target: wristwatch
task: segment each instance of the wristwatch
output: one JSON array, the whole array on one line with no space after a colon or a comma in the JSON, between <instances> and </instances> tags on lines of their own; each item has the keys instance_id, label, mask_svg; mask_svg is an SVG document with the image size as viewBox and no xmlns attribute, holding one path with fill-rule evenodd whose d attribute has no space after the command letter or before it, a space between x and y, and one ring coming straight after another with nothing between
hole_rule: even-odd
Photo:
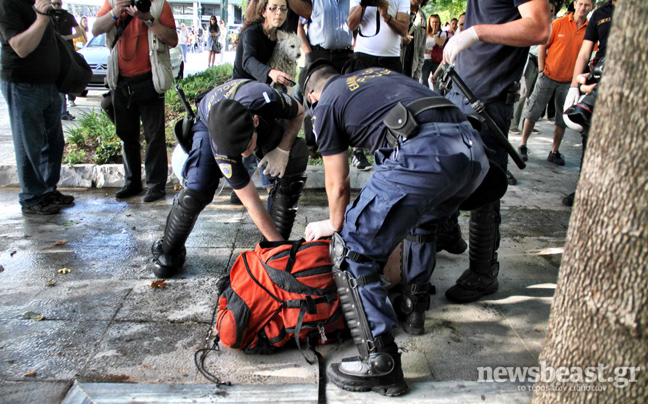
<instances>
[{"instance_id":1,"label":"wristwatch","mask_svg":"<svg viewBox=\"0 0 648 404\"><path fill-rule=\"evenodd\" d=\"M151 17L151 19L147 21L145 21L145 23L148 27L152 27L153 24L155 20L154 17Z\"/></svg>"}]
</instances>

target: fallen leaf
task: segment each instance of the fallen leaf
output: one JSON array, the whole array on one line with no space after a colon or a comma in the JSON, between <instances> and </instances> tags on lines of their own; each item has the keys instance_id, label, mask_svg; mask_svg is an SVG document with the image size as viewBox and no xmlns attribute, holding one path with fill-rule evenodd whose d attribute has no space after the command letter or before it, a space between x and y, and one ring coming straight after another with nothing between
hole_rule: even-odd
<instances>
[{"instance_id":1,"label":"fallen leaf","mask_svg":"<svg viewBox=\"0 0 648 404\"><path fill-rule=\"evenodd\" d=\"M62 223L63 226L72 226L78 224L78 222L72 221L67 221Z\"/></svg>"},{"instance_id":2,"label":"fallen leaf","mask_svg":"<svg viewBox=\"0 0 648 404\"><path fill-rule=\"evenodd\" d=\"M30 320L36 321L40 321L46 318L42 315L41 314L29 311L23 314L22 319L27 320L32 319Z\"/></svg>"},{"instance_id":3,"label":"fallen leaf","mask_svg":"<svg viewBox=\"0 0 648 404\"><path fill-rule=\"evenodd\" d=\"M15 250L13 250L10 252L10 256L12 257L18 252Z\"/></svg>"},{"instance_id":4,"label":"fallen leaf","mask_svg":"<svg viewBox=\"0 0 648 404\"><path fill-rule=\"evenodd\" d=\"M55 246L60 246L66 244L66 241L58 241L53 244Z\"/></svg>"},{"instance_id":5,"label":"fallen leaf","mask_svg":"<svg viewBox=\"0 0 648 404\"><path fill-rule=\"evenodd\" d=\"M136 230L136 227L134 226L130 229L135 230Z\"/></svg>"},{"instance_id":6,"label":"fallen leaf","mask_svg":"<svg viewBox=\"0 0 648 404\"><path fill-rule=\"evenodd\" d=\"M14 360L7 360L7 363L12 364L16 361Z\"/></svg>"},{"instance_id":7,"label":"fallen leaf","mask_svg":"<svg viewBox=\"0 0 648 404\"><path fill-rule=\"evenodd\" d=\"M34 371L32 371L27 373L23 376L26 377L35 377L37 373Z\"/></svg>"},{"instance_id":8,"label":"fallen leaf","mask_svg":"<svg viewBox=\"0 0 648 404\"><path fill-rule=\"evenodd\" d=\"M0 272L4 271L5 268L1 265L0 266Z\"/></svg>"},{"instance_id":9,"label":"fallen leaf","mask_svg":"<svg viewBox=\"0 0 648 404\"><path fill-rule=\"evenodd\" d=\"M151 288L156 289L154 288L158 288L163 289L164 287L169 285L169 284L166 280L162 279L158 279L160 280L153 281L151 284Z\"/></svg>"},{"instance_id":10,"label":"fallen leaf","mask_svg":"<svg viewBox=\"0 0 648 404\"><path fill-rule=\"evenodd\" d=\"M174 191L178 191L182 189L182 186L178 184L174 184L174 188L173 186Z\"/></svg>"},{"instance_id":11,"label":"fallen leaf","mask_svg":"<svg viewBox=\"0 0 648 404\"><path fill-rule=\"evenodd\" d=\"M536 328L535 331L538 332L543 332L543 330L539 328Z\"/></svg>"},{"instance_id":12,"label":"fallen leaf","mask_svg":"<svg viewBox=\"0 0 648 404\"><path fill-rule=\"evenodd\" d=\"M57 282L55 280L51 280L46 283L47 288L48 287L52 287L55 286Z\"/></svg>"},{"instance_id":13,"label":"fallen leaf","mask_svg":"<svg viewBox=\"0 0 648 404\"><path fill-rule=\"evenodd\" d=\"M132 215L130 214L126 214L126 217L130 217Z\"/></svg>"},{"instance_id":14,"label":"fallen leaf","mask_svg":"<svg viewBox=\"0 0 648 404\"><path fill-rule=\"evenodd\" d=\"M61 274L66 274L72 271L68 268L63 268L56 271Z\"/></svg>"}]
</instances>

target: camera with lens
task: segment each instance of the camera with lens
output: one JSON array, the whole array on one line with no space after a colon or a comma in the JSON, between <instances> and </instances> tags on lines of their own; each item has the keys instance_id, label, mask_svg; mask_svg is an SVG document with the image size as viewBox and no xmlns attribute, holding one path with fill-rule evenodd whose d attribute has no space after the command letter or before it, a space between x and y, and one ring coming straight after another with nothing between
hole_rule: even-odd
<instances>
[{"instance_id":1,"label":"camera with lens","mask_svg":"<svg viewBox=\"0 0 648 404\"><path fill-rule=\"evenodd\" d=\"M595 86L592 92L589 93L584 96L575 104L566 110L563 114L569 119L565 121L568 126L573 129L578 130L579 126L581 127L584 133L587 133L591 124L591 120L597 97L599 87ZM599 82L604 69L604 58L593 62L590 68L590 72L586 79L585 85L591 85ZM572 123L576 124L576 126L569 125Z\"/></svg>"},{"instance_id":2,"label":"camera with lens","mask_svg":"<svg viewBox=\"0 0 648 404\"><path fill-rule=\"evenodd\" d=\"M379 7L380 5L380 0L361 0L360 4L362 8L369 7Z\"/></svg>"},{"instance_id":3,"label":"camera with lens","mask_svg":"<svg viewBox=\"0 0 648 404\"><path fill-rule=\"evenodd\" d=\"M592 60L590 68L590 72L587 77L585 84L588 85L594 84L599 82L604 68L605 57L600 59Z\"/></svg>"},{"instance_id":4,"label":"camera with lens","mask_svg":"<svg viewBox=\"0 0 648 404\"><path fill-rule=\"evenodd\" d=\"M142 13L147 13L150 11L151 5L151 0L131 0L131 5L133 5Z\"/></svg>"}]
</instances>

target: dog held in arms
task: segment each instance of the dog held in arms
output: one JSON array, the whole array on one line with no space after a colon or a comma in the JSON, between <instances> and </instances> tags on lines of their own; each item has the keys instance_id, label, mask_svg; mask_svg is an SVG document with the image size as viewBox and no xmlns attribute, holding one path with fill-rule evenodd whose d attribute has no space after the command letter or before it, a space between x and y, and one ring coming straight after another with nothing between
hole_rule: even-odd
<instances>
[{"instance_id":1,"label":"dog held in arms","mask_svg":"<svg viewBox=\"0 0 648 404\"><path fill-rule=\"evenodd\" d=\"M289 75L296 82L297 61L301 56L301 41L297 34L291 33L287 33L277 30L277 43L268 64L273 69L281 71ZM294 95L295 90L294 87L287 87L273 81L271 85L275 89L286 92L290 95Z\"/></svg>"}]
</instances>

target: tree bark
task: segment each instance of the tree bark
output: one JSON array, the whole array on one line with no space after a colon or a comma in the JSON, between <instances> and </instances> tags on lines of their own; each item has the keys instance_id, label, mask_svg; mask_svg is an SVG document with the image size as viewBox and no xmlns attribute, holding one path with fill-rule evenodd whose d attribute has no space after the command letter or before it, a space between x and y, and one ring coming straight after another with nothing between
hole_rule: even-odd
<instances>
[{"instance_id":1,"label":"tree bark","mask_svg":"<svg viewBox=\"0 0 648 404\"><path fill-rule=\"evenodd\" d=\"M604 76L601 82L591 131L571 219L548 329L540 361L548 367L580 367L583 372L589 367L608 367L596 372L596 382L577 381L577 370L571 369L569 373L575 380L561 383L557 381L536 383L532 403L648 403L648 85L648 2L644 0L618 0L608 44ZM636 381L621 387L620 377L632 379L630 369L626 375L617 367L633 367Z\"/></svg>"}]
</instances>

